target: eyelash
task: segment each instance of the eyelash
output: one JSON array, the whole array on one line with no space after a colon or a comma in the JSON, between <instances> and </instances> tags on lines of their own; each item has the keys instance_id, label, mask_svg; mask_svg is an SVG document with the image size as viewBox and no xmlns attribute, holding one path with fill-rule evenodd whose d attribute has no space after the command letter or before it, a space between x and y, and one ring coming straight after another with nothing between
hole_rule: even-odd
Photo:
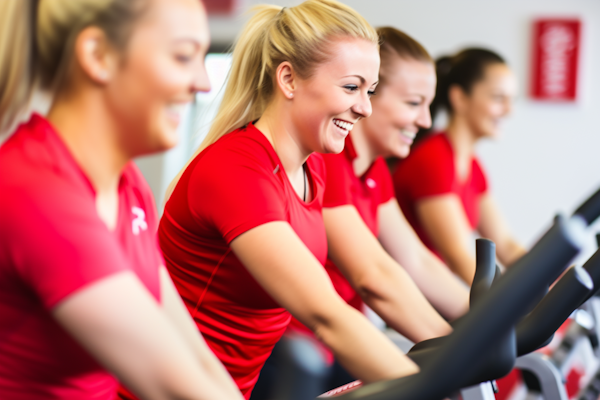
<instances>
[{"instance_id":1,"label":"eyelash","mask_svg":"<svg viewBox=\"0 0 600 400\"><path fill-rule=\"evenodd\" d=\"M175 57L177 60L178 61L184 63L188 63L192 61L193 57L189 56L180 55L176 55Z\"/></svg>"},{"instance_id":2,"label":"eyelash","mask_svg":"<svg viewBox=\"0 0 600 400\"><path fill-rule=\"evenodd\" d=\"M344 88L353 92L357 90L358 90L358 86L354 85L345 85ZM368 91L369 98L370 97L376 95L376 91L374 90L370 90L372 91Z\"/></svg>"}]
</instances>

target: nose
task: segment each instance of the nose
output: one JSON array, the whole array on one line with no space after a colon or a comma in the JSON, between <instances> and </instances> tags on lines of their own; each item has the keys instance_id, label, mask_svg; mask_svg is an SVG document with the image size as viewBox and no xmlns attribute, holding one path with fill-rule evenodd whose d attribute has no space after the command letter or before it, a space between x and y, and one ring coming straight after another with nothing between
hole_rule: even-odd
<instances>
[{"instance_id":1,"label":"nose","mask_svg":"<svg viewBox=\"0 0 600 400\"><path fill-rule=\"evenodd\" d=\"M429 107L427 105L423 104L420 109L418 117L416 123L420 128L427 129L431 127L432 123L431 115Z\"/></svg>"},{"instance_id":2,"label":"nose","mask_svg":"<svg viewBox=\"0 0 600 400\"><path fill-rule=\"evenodd\" d=\"M195 94L195 93L200 92L210 92L211 88L210 80L204 63L194 71L192 78L191 87L191 92Z\"/></svg>"},{"instance_id":3,"label":"nose","mask_svg":"<svg viewBox=\"0 0 600 400\"><path fill-rule=\"evenodd\" d=\"M359 115L360 117L365 118L372 114L372 107L370 99L368 92L364 91L366 92L362 93L359 99L352 107L352 111Z\"/></svg>"}]
</instances>

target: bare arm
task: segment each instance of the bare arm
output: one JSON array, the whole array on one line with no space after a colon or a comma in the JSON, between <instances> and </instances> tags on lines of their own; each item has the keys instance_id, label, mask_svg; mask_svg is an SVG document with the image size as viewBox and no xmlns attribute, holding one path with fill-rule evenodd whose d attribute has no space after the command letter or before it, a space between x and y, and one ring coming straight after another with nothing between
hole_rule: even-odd
<instances>
[{"instance_id":1,"label":"bare arm","mask_svg":"<svg viewBox=\"0 0 600 400\"><path fill-rule=\"evenodd\" d=\"M469 242L472 236L472 231L462 206L458 197L454 193L426 198L416 202L416 214L427 235L444 260L453 272L469 285L471 284L475 273L475 259L469 248Z\"/></svg>"},{"instance_id":2,"label":"bare arm","mask_svg":"<svg viewBox=\"0 0 600 400\"><path fill-rule=\"evenodd\" d=\"M227 371L205 342L176 289L165 267L161 267L160 271L161 291L161 300L162 306L167 316L178 330L193 351L209 378L221 389L228 394L229 399L244 399L237 386Z\"/></svg>"},{"instance_id":3,"label":"bare arm","mask_svg":"<svg viewBox=\"0 0 600 400\"><path fill-rule=\"evenodd\" d=\"M419 370L414 363L405 356L359 312L344 302L336 293L324 269L295 233L289 224L277 221L261 225L246 232L232 241L231 246L234 252L260 285L280 304L288 310L300 321L312 330L334 353L339 362L353 375L366 382L395 378L415 373Z\"/></svg>"},{"instance_id":4,"label":"bare arm","mask_svg":"<svg viewBox=\"0 0 600 400\"><path fill-rule=\"evenodd\" d=\"M156 400L177 399L237 399L224 391L216 384L196 358L184 340L164 314L156 302L132 272L123 272L103 279L69 296L53 309L53 314L57 321L97 360L137 395L144 399Z\"/></svg>"},{"instance_id":5,"label":"bare arm","mask_svg":"<svg viewBox=\"0 0 600 400\"><path fill-rule=\"evenodd\" d=\"M450 271L420 240L402 213L396 199L392 199L386 203L381 205L378 210L379 240L385 249L408 273L432 305L443 315L448 319L453 320L463 315L469 308L469 292L467 286L459 280Z\"/></svg>"},{"instance_id":6,"label":"bare arm","mask_svg":"<svg viewBox=\"0 0 600 400\"><path fill-rule=\"evenodd\" d=\"M365 224L354 206L347 205L333 208L325 208L323 212L327 233L330 257L359 293L367 305L373 309L391 327L411 340L416 342L449 334L452 328L433 308L403 268L395 262L383 248Z\"/></svg>"},{"instance_id":7,"label":"bare arm","mask_svg":"<svg viewBox=\"0 0 600 400\"><path fill-rule=\"evenodd\" d=\"M478 230L481 235L495 242L497 254L498 258L503 265L509 266L527 252L526 249L513 237L496 204L490 193L486 193L481 198L479 203L480 209L480 220Z\"/></svg>"}]
</instances>

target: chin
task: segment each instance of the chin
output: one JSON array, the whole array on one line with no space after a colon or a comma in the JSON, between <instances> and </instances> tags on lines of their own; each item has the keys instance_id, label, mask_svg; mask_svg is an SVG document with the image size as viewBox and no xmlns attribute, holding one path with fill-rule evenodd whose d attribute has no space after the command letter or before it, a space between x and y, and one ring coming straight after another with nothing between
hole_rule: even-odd
<instances>
[{"instance_id":1,"label":"chin","mask_svg":"<svg viewBox=\"0 0 600 400\"><path fill-rule=\"evenodd\" d=\"M499 131L495 130L489 130L481 133L480 136L481 138L496 139L497 139L499 135Z\"/></svg>"},{"instance_id":2,"label":"chin","mask_svg":"<svg viewBox=\"0 0 600 400\"><path fill-rule=\"evenodd\" d=\"M324 146L322 151L318 152L326 154L331 153L338 154L342 152L344 150L345 144L345 140L339 140L341 141L337 141L328 143Z\"/></svg>"},{"instance_id":3,"label":"chin","mask_svg":"<svg viewBox=\"0 0 600 400\"><path fill-rule=\"evenodd\" d=\"M392 151L390 152L392 156L403 159L404 158L408 157L409 153L410 155L411 147L409 146L404 145L398 147Z\"/></svg>"},{"instance_id":4,"label":"chin","mask_svg":"<svg viewBox=\"0 0 600 400\"><path fill-rule=\"evenodd\" d=\"M177 129L173 127L168 124L166 124L156 131L157 144L159 148L155 151L161 151L170 149L174 147L178 144L179 140Z\"/></svg>"}]
</instances>

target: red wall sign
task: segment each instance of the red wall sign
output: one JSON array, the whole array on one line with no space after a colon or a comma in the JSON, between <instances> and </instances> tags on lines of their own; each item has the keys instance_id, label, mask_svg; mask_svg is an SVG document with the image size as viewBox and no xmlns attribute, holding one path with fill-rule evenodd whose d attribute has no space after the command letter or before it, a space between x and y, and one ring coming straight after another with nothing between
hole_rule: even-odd
<instances>
[{"instance_id":1,"label":"red wall sign","mask_svg":"<svg viewBox=\"0 0 600 400\"><path fill-rule=\"evenodd\" d=\"M534 22L533 31L533 52L531 96L535 99L561 101L572 101L576 99L578 72L578 62L581 44L581 22L577 19L542 19Z\"/></svg>"},{"instance_id":2,"label":"red wall sign","mask_svg":"<svg viewBox=\"0 0 600 400\"><path fill-rule=\"evenodd\" d=\"M237 2L236 0L202 0L209 15L228 15L233 13Z\"/></svg>"}]
</instances>

